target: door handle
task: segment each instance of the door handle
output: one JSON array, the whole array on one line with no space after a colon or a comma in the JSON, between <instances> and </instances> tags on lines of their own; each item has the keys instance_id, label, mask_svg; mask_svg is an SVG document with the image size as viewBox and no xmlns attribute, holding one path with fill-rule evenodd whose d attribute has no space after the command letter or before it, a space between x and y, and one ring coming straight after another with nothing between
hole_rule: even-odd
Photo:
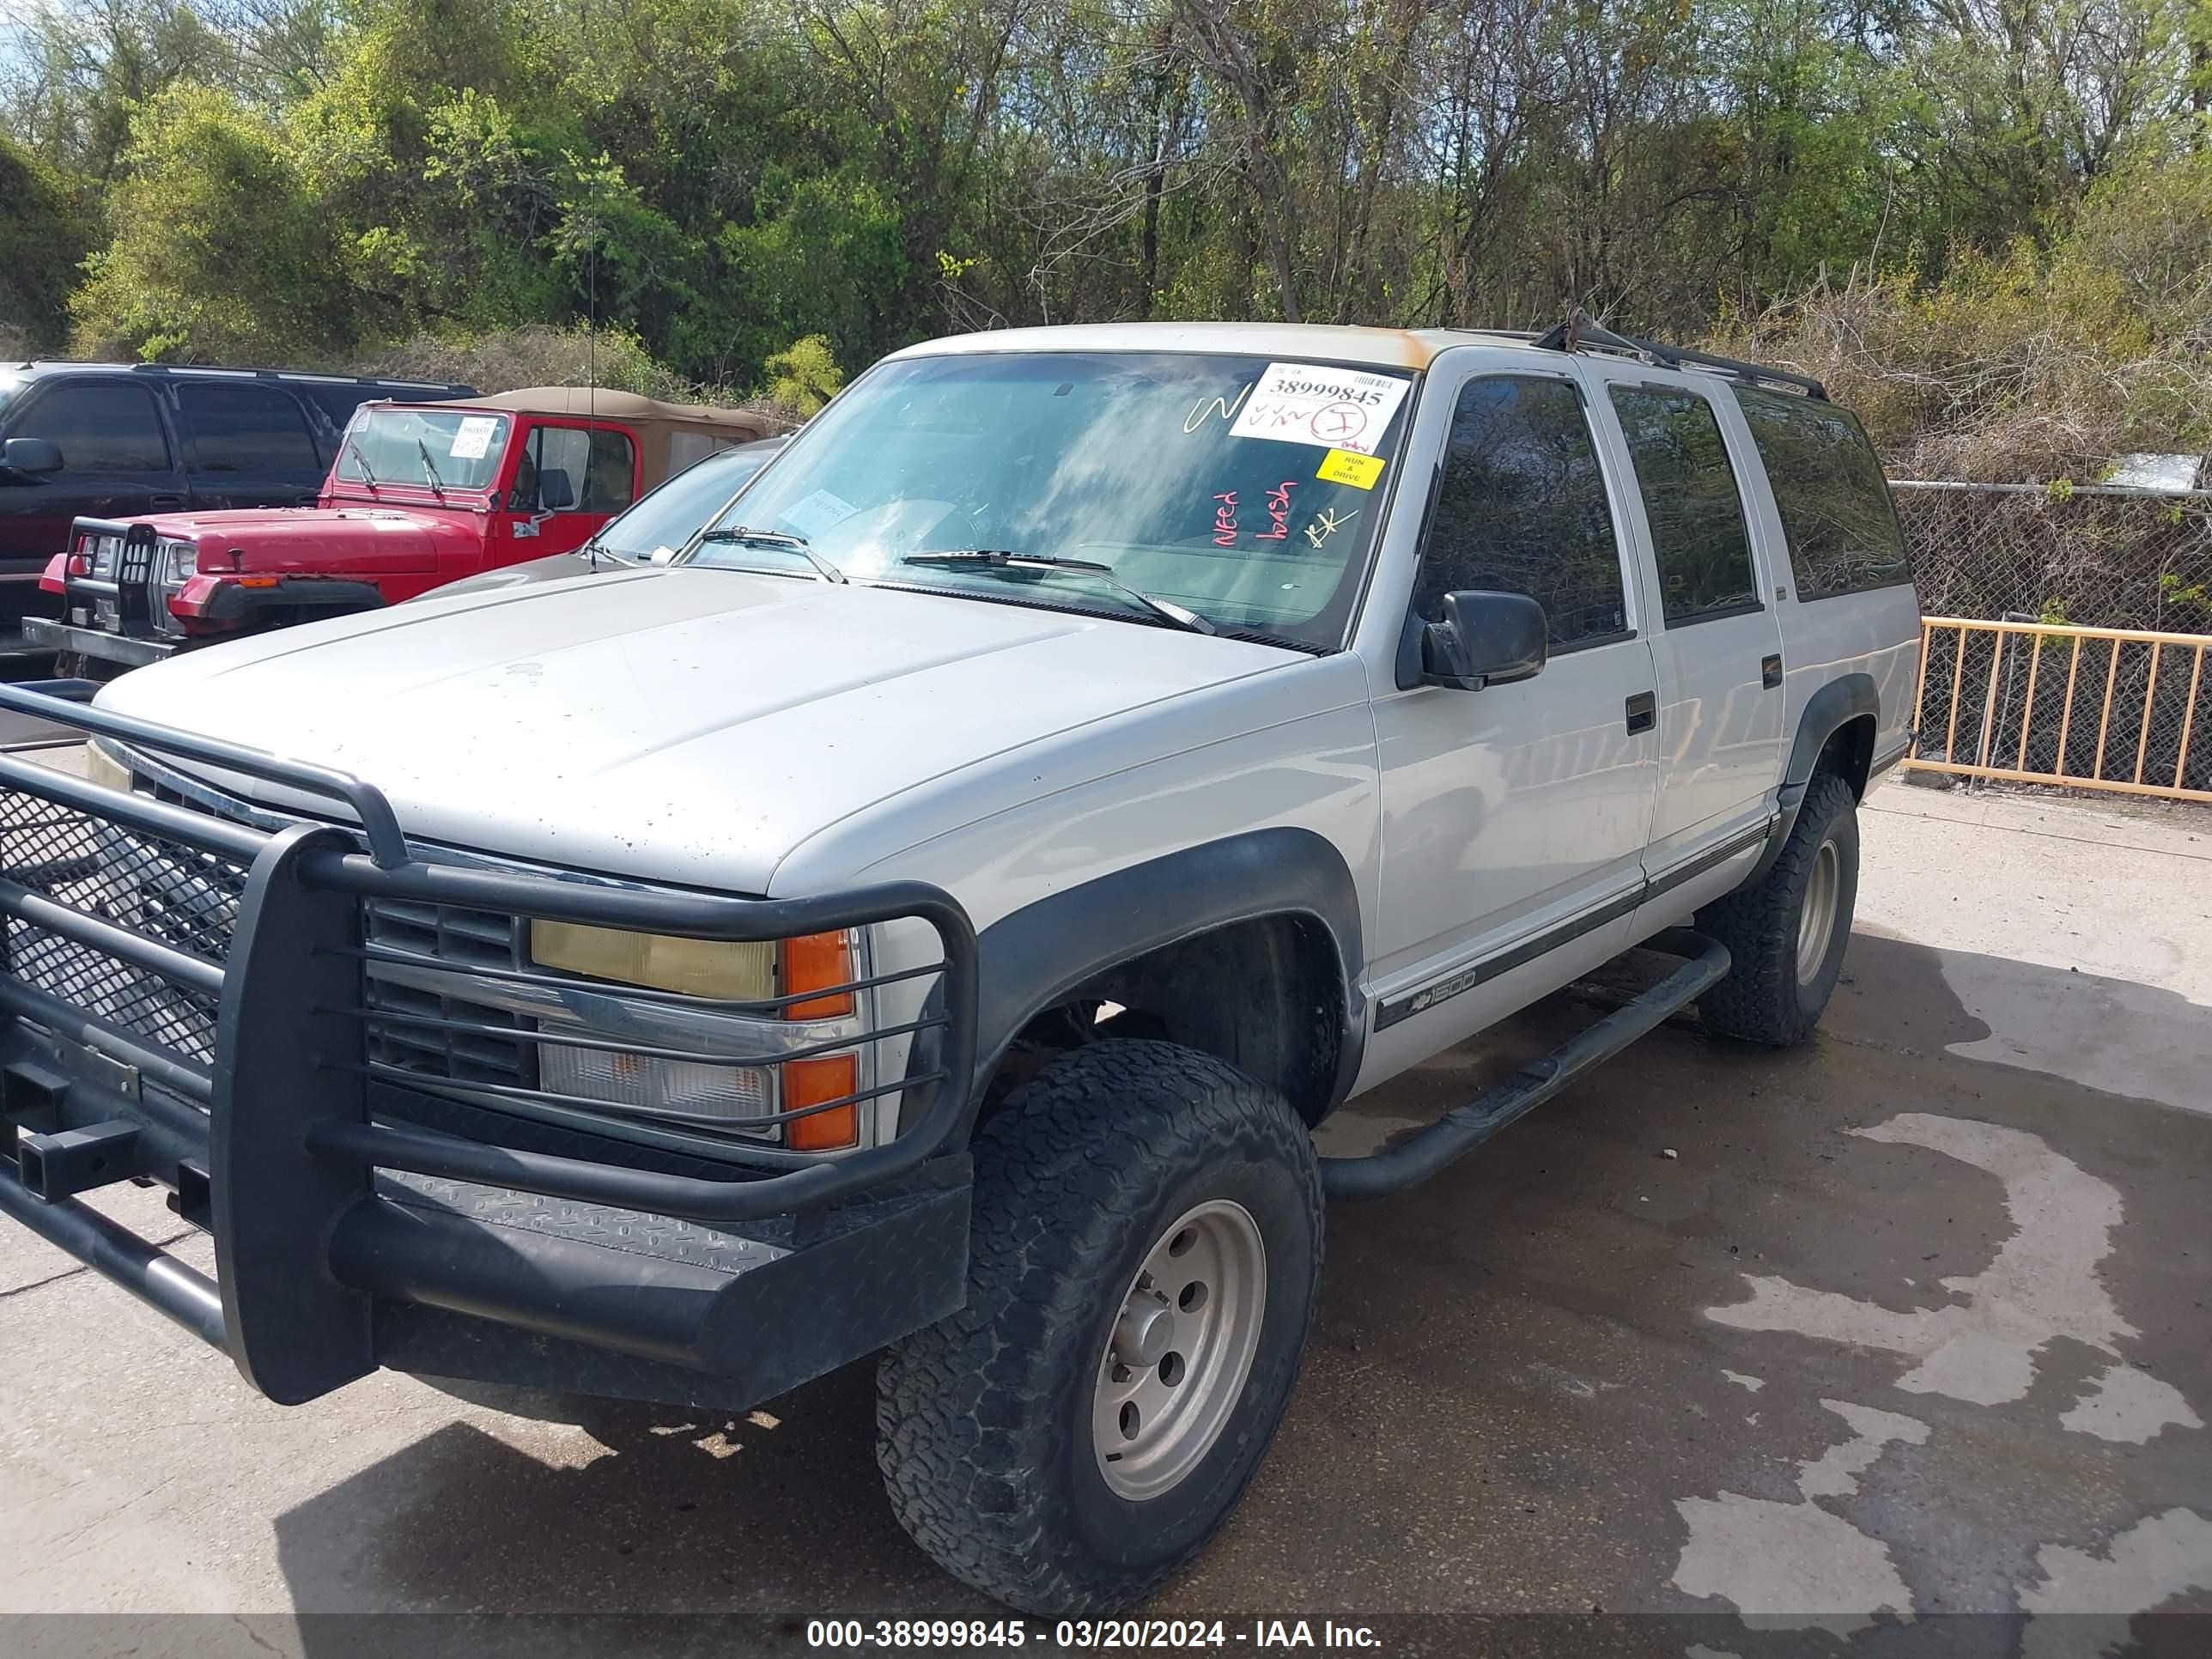
<instances>
[{"instance_id":1,"label":"door handle","mask_svg":"<svg viewBox=\"0 0 2212 1659\"><path fill-rule=\"evenodd\" d=\"M1651 690L1629 696L1625 702L1626 731L1632 735L1652 730L1656 725L1656 695Z\"/></svg>"},{"instance_id":2,"label":"door handle","mask_svg":"<svg viewBox=\"0 0 2212 1659\"><path fill-rule=\"evenodd\" d=\"M1783 685L1784 675L1783 658L1778 653L1764 656L1761 664L1763 689L1775 689Z\"/></svg>"},{"instance_id":3,"label":"door handle","mask_svg":"<svg viewBox=\"0 0 2212 1659\"><path fill-rule=\"evenodd\" d=\"M185 497L180 494L155 494L149 498L150 510L156 512L167 512L182 509L186 505Z\"/></svg>"}]
</instances>

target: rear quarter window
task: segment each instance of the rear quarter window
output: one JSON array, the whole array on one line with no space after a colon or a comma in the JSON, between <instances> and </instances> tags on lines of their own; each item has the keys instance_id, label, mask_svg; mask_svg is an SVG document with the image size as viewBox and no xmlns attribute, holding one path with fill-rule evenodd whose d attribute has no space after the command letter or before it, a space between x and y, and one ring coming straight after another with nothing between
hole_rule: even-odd
<instances>
[{"instance_id":1,"label":"rear quarter window","mask_svg":"<svg viewBox=\"0 0 2212 1659\"><path fill-rule=\"evenodd\" d=\"M1766 473L1784 530L1800 600L1811 601L1907 583L1913 576L1896 513L1878 458L1855 416L1826 401L1747 389L1735 393Z\"/></svg>"}]
</instances>

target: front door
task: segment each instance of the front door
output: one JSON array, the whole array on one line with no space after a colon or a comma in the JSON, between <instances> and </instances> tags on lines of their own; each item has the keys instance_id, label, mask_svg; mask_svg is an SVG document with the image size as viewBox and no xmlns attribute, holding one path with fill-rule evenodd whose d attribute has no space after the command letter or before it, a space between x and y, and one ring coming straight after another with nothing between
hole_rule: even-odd
<instances>
[{"instance_id":1,"label":"front door","mask_svg":"<svg viewBox=\"0 0 2212 1659\"><path fill-rule=\"evenodd\" d=\"M1375 702L1382 787L1382 854L1373 957L1377 1010L1370 1059L1392 1065L1446 1045L1614 952L1644 878L1639 858L1657 784L1657 741L1649 711L1655 684L1650 643L1640 633L1620 525L1578 380L1565 368L1558 372L1474 372L1454 387L1450 432L1423 541L1412 603L1416 619L1435 620L1445 592L1480 588L1530 594L1546 607L1550 658L1534 679L1472 691L1425 685L1378 690Z\"/></svg>"},{"instance_id":2,"label":"front door","mask_svg":"<svg viewBox=\"0 0 2212 1659\"><path fill-rule=\"evenodd\" d=\"M488 550L487 564L495 565L574 551L636 498L638 447L629 432L614 426L534 422L521 437L506 500L507 531L501 541ZM454 570L446 579L468 573Z\"/></svg>"},{"instance_id":3,"label":"front door","mask_svg":"<svg viewBox=\"0 0 2212 1659\"><path fill-rule=\"evenodd\" d=\"M1632 366L1593 368L1604 392L1601 417L1627 463L1638 492L1630 515L1655 598L1652 641L1658 676L1661 783L1646 860L1655 883L1663 883L1733 847L1745 856L1771 818L1779 773L1785 691L1778 621L1756 560L1738 478L1715 403L1701 386L1642 381Z\"/></svg>"},{"instance_id":4,"label":"front door","mask_svg":"<svg viewBox=\"0 0 2212 1659\"><path fill-rule=\"evenodd\" d=\"M0 626L11 626L24 614L58 615L60 602L36 586L48 560L64 549L74 517L126 518L186 507L186 486L149 383L121 376L99 380L73 375L36 386L10 414L7 436L46 439L62 451L63 467L57 472L0 481Z\"/></svg>"}]
</instances>

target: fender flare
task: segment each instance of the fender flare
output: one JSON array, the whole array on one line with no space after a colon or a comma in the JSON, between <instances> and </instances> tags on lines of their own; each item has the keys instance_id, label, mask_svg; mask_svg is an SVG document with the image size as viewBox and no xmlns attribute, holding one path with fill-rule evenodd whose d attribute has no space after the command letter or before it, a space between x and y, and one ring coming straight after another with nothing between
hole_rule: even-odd
<instances>
[{"instance_id":1,"label":"fender flare","mask_svg":"<svg viewBox=\"0 0 2212 1659\"><path fill-rule=\"evenodd\" d=\"M234 583L220 583L203 615L210 622L234 623L249 618L254 612L270 607L359 611L385 608L388 603L377 586L372 582L338 578L285 576L275 586L247 588Z\"/></svg>"},{"instance_id":2,"label":"fender flare","mask_svg":"<svg viewBox=\"0 0 2212 1659\"><path fill-rule=\"evenodd\" d=\"M1316 832L1294 827L1270 827L1197 845L1121 869L1053 894L990 923L978 938L977 1071L970 1090L970 1121L1006 1049L1028 1022L1098 975L1153 951L1233 923L1283 915L1310 918L1324 929L1334 946L1344 996L1332 1106L1342 1101L1358 1072L1364 1042L1367 1010L1360 986L1364 963L1360 908L1352 872L1335 846Z\"/></svg>"},{"instance_id":3,"label":"fender flare","mask_svg":"<svg viewBox=\"0 0 2212 1659\"><path fill-rule=\"evenodd\" d=\"M1861 671L1841 676L1820 688L1808 700L1803 710L1782 784L1784 810L1793 810L1802 798L1820 756L1831 736L1848 721L1863 715L1875 719L1878 728L1881 711L1879 691L1871 675Z\"/></svg>"},{"instance_id":4,"label":"fender flare","mask_svg":"<svg viewBox=\"0 0 2212 1659\"><path fill-rule=\"evenodd\" d=\"M1870 673L1856 672L1838 677L1814 691L1802 711L1777 798L1778 816L1759 860L1741 884L1749 887L1764 878L1786 844L1820 757L1830 738L1847 722L1864 716L1874 719L1879 730L1881 707L1878 688Z\"/></svg>"}]
</instances>

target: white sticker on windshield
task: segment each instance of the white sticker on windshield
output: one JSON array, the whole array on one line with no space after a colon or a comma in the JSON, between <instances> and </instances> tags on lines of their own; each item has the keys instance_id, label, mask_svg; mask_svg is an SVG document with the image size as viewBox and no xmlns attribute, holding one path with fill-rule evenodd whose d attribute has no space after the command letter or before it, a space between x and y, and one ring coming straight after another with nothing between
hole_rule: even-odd
<instances>
[{"instance_id":1,"label":"white sticker on windshield","mask_svg":"<svg viewBox=\"0 0 2212 1659\"><path fill-rule=\"evenodd\" d=\"M1374 453L1405 394L1409 382L1395 376L1352 369L1304 364L1272 362L1247 398L1231 431L1233 436L1265 438L1364 454Z\"/></svg>"},{"instance_id":2,"label":"white sticker on windshield","mask_svg":"<svg viewBox=\"0 0 2212 1659\"><path fill-rule=\"evenodd\" d=\"M818 489L778 514L782 523L811 539L860 510L856 506L826 489Z\"/></svg>"},{"instance_id":3,"label":"white sticker on windshield","mask_svg":"<svg viewBox=\"0 0 2212 1659\"><path fill-rule=\"evenodd\" d=\"M461 459L481 459L486 456L498 426L498 417L481 416L467 416L463 418L453 437L449 453L453 458Z\"/></svg>"}]
</instances>

